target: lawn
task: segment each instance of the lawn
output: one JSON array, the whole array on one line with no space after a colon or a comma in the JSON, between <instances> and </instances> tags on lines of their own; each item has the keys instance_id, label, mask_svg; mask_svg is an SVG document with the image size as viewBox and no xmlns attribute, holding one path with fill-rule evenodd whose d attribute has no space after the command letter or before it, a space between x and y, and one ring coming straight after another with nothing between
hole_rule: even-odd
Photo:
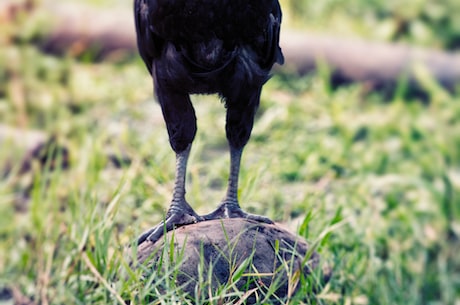
<instances>
[{"instance_id":1,"label":"lawn","mask_svg":"<svg viewBox=\"0 0 460 305\"><path fill-rule=\"evenodd\" d=\"M240 179L240 199L243 209L265 215L318 245L323 264L331 266L333 274L329 283L322 285L316 295L293 300L290 304L460 304L460 129L460 91L448 92L431 82L425 97L411 95L403 85L391 95L368 91L362 83L332 88L327 71L311 75L276 74L265 87L252 136L243 157ZM175 162L159 107L152 98L151 79L139 58L97 62L90 58L58 57L41 52L33 43L37 23L22 20L8 30L17 38L0 47L0 121L2 125L52 136L60 146L65 146L69 154L68 167L58 165L64 156L58 153L57 164L32 162L30 170L20 171L29 146L25 137L0 140L0 304L13 304L12 295L26 304L120 304L123 300L136 304L147 303L140 273L133 272L121 280L119 270L127 268L128 260L123 250L139 233L162 220L172 194ZM460 27L452 9L457 3L407 0L411 13L393 1L324 1L319 4L295 0L283 2L287 26L353 37L410 43L442 49L458 50ZM224 195L229 163L224 129L225 109L215 96L194 96L199 128L189 162L187 199L200 214L212 211ZM179 293L167 280L167 296L155 291L153 304L180 304L191 301ZM163 278L152 278L152 287L166 285ZM95 1L100 6L109 6L109 1ZM211 304L222 304L223 300L213 300ZM131 7L119 0L116 5Z\"/></svg>"}]
</instances>

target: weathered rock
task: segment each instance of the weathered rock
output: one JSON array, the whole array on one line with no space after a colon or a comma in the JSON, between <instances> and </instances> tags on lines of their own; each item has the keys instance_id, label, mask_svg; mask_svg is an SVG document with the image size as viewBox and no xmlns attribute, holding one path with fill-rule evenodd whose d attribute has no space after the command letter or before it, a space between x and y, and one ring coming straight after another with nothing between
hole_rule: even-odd
<instances>
[{"instance_id":1,"label":"weathered rock","mask_svg":"<svg viewBox=\"0 0 460 305\"><path fill-rule=\"evenodd\" d=\"M239 291L245 292L246 304L251 304L269 291L275 292L271 300L291 298L298 289L301 276L307 277L318 266L319 257L316 252L309 250L309 245L302 239L275 225L264 224L244 219L226 219L208 221L182 227L167 233L165 238L153 243L147 241L141 244L138 249L138 262L147 267L148 272L155 272L165 266L173 267L179 270L175 279L177 286L181 286L184 292L194 297L197 291L210 291L215 292L220 286L225 285Z\"/></svg>"}]
</instances>

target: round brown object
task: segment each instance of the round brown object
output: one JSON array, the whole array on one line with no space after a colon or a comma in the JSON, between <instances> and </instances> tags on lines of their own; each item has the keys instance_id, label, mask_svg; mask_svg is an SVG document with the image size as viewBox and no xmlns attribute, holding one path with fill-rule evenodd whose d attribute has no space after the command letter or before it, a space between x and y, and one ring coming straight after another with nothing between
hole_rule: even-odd
<instances>
[{"instance_id":1,"label":"round brown object","mask_svg":"<svg viewBox=\"0 0 460 305\"><path fill-rule=\"evenodd\" d=\"M237 218L207 221L181 227L167 233L165 237L154 243L147 241L139 245L137 258L139 263L147 267L145 272L157 272L170 268L177 268L178 272L172 272L175 276L175 284L192 298L196 297L197 292L214 293L225 284L228 292L236 292L236 299L245 299L246 304L251 304L264 299L267 295L270 301L288 299L295 295L302 277L306 278L318 266L319 256L316 252L309 250L308 244L301 238L292 234L276 225L260 223L244 219Z\"/></svg>"}]
</instances>

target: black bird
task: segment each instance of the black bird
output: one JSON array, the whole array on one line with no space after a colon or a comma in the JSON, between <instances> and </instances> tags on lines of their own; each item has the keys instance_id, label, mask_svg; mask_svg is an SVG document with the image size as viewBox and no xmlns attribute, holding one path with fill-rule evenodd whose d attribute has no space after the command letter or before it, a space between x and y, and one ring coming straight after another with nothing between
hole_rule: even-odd
<instances>
[{"instance_id":1,"label":"black bird","mask_svg":"<svg viewBox=\"0 0 460 305\"><path fill-rule=\"evenodd\" d=\"M139 244L146 240L157 241L164 232L178 226L211 219L243 217L263 222L272 223L267 217L245 213L239 206L237 195L240 162L243 149L249 139L253 127L254 117L259 104L262 86L270 78L270 71L274 63L282 64L284 60L279 44L280 23L282 15L278 0L135 0L134 5L136 31L139 52L153 78L154 90L165 120L171 146L176 154L176 174L173 198L164 222L142 234L138 240ZM230 171L226 196L215 211L205 216L199 216L185 200L185 184L187 160L197 129L195 112L190 99L190 94L215 94L219 95L226 107L226 133L230 150Z\"/></svg>"}]
</instances>

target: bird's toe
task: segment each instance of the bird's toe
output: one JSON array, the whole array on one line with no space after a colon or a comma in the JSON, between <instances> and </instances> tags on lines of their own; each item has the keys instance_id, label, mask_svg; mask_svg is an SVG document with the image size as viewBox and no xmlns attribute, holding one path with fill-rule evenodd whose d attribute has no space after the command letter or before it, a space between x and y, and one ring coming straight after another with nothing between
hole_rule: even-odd
<instances>
[{"instance_id":1,"label":"bird's toe","mask_svg":"<svg viewBox=\"0 0 460 305\"><path fill-rule=\"evenodd\" d=\"M223 202L215 211L202 217L206 220L220 219L237 218L243 218L255 221L269 224L273 224L273 221L267 217L259 215L248 213L242 210L237 203L229 202Z\"/></svg>"},{"instance_id":2,"label":"bird's toe","mask_svg":"<svg viewBox=\"0 0 460 305\"><path fill-rule=\"evenodd\" d=\"M204 218L196 214L180 213L169 213L167 218L158 225L148 230L142 234L138 239L138 245L145 241L149 241L154 243L160 239L167 232L179 227L199 222L204 220Z\"/></svg>"}]
</instances>

